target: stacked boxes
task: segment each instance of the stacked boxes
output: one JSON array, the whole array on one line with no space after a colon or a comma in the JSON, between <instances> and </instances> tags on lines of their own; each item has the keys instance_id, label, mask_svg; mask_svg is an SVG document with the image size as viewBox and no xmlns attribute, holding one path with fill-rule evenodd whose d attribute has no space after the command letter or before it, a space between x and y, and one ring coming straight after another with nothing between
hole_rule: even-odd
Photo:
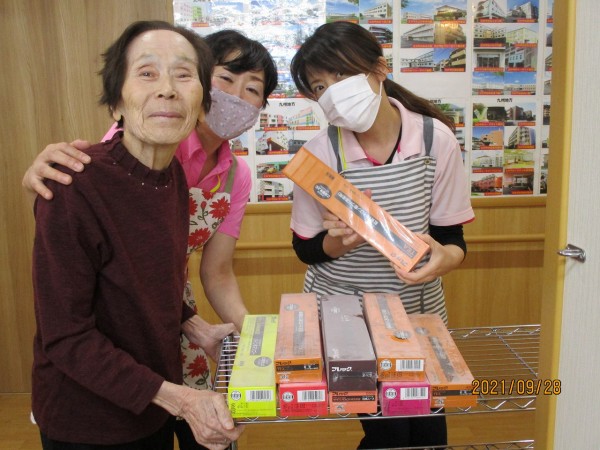
<instances>
[{"instance_id":1,"label":"stacked boxes","mask_svg":"<svg viewBox=\"0 0 600 450\"><path fill-rule=\"evenodd\" d=\"M473 394L473 377L444 323L438 314L406 314L400 298L395 294L367 293L362 297L354 295L327 295L321 297L321 320L316 295L312 293L282 295L279 315L247 315L244 321L227 389L228 406L234 418L277 417L277 399L282 417L296 416L315 417L331 414L377 413L379 404L382 416L429 415L429 408L470 407L477 405L477 396Z\"/></svg>"},{"instance_id":2,"label":"stacked boxes","mask_svg":"<svg viewBox=\"0 0 600 450\"><path fill-rule=\"evenodd\" d=\"M316 294L312 293L302 294L283 294L281 297L275 359L276 379L277 383L300 382L319 382L322 378L323 363L317 299Z\"/></svg>"},{"instance_id":3,"label":"stacked boxes","mask_svg":"<svg viewBox=\"0 0 600 450\"><path fill-rule=\"evenodd\" d=\"M323 416L328 414L328 395L327 382L324 371L321 371L321 380L309 382L300 382L282 383L278 385L280 413L283 417L294 416Z\"/></svg>"},{"instance_id":4,"label":"stacked boxes","mask_svg":"<svg viewBox=\"0 0 600 450\"><path fill-rule=\"evenodd\" d=\"M278 322L278 315L246 315L244 321L228 387L228 404L233 418L276 416L276 395L274 359Z\"/></svg>"},{"instance_id":5,"label":"stacked boxes","mask_svg":"<svg viewBox=\"0 0 600 450\"><path fill-rule=\"evenodd\" d=\"M377 371L380 384L379 389L381 410L383 415L416 415L429 413L430 400L429 395L430 390L425 374L425 354L421 348L415 332L402 303L399 295L380 293L364 293L363 298L363 309L377 358Z\"/></svg>"},{"instance_id":6,"label":"stacked boxes","mask_svg":"<svg viewBox=\"0 0 600 450\"><path fill-rule=\"evenodd\" d=\"M278 385L279 402L281 415L286 416L315 416L327 414L327 385L323 368L322 348L317 298L315 293L305 293L303 294L283 294L281 298L279 319L275 357L276 381Z\"/></svg>"},{"instance_id":7,"label":"stacked boxes","mask_svg":"<svg viewBox=\"0 0 600 450\"><path fill-rule=\"evenodd\" d=\"M325 362L329 391L329 405L331 413L377 413L377 371L375 355L364 319L359 297L351 295L330 295L321 297L321 317Z\"/></svg>"},{"instance_id":8,"label":"stacked boxes","mask_svg":"<svg viewBox=\"0 0 600 450\"><path fill-rule=\"evenodd\" d=\"M421 381L425 380L425 354L421 348L413 327L410 321L399 296L394 294L374 293L364 293L363 298L363 307L377 359L377 372L379 381L394 380Z\"/></svg>"},{"instance_id":9,"label":"stacked boxes","mask_svg":"<svg viewBox=\"0 0 600 450\"><path fill-rule=\"evenodd\" d=\"M412 270L429 249L428 245L348 181L313 155L310 151L302 147L281 172L337 216L372 245L393 263L406 271Z\"/></svg>"},{"instance_id":10,"label":"stacked boxes","mask_svg":"<svg viewBox=\"0 0 600 450\"><path fill-rule=\"evenodd\" d=\"M427 355L426 374L431 387L431 408L452 407L470 407L476 405L477 397L472 391L473 377L468 367L441 318L436 314L413 314L410 318L420 343Z\"/></svg>"}]
</instances>

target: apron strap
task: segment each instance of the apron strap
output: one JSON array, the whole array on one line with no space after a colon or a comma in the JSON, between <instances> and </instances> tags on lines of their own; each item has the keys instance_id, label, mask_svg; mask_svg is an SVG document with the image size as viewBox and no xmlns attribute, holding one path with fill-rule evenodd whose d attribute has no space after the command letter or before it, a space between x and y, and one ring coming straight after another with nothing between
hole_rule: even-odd
<instances>
[{"instance_id":1,"label":"apron strap","mask_svg":"<svg viewBox=\"0 0 600 450\"><path fill-rule=\"evenodd\" d=\"M339 150L338 127L329 124L328 129L328 136L332 145L334 153L336 158L337 164L337 173L341 173L343 169L342 167Z\"/></svg>"},{"instance_id":2,"label":"apron strap","mask_svg":"<svg viewBox=\"0 0 600 450\"><path fill-rule=\"evenodd\" d=\"M231 193L231 191L234 179L237 166L237 157L234 155L232 155L233 159L232 164L229 170L227 179L226 184L224 188L224 192L229 193Z\"/></svg>"},{"instance_id":3,"label":"apron strap","mask_svg":"<svg viewBox=\"0 0 600 450\"><path fill-rule=\"evenodd\" d=\"M423 136L425 147L425 152L426 156L430 156L431 149L433 140L433 120L431 117L423 115Z\"/></svg>"}]
</instances>

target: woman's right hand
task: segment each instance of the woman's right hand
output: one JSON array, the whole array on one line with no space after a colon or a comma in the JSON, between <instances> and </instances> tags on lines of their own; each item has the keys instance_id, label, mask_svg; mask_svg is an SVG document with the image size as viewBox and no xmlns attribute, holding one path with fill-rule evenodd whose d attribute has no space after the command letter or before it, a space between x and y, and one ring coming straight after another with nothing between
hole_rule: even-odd
<instances>
[{"instance_id":1,"label":"woman's right hand","mask_svg":"<svg viewBox=\"0 0 600 450\"><path fill-rule=\"evenodd\" d=\"M228 448L232 442L237 440L244 430L244 425L236 425L228 408L225 398L222 394L210 390L194 389L187 386L179 385L164 381L152 401L155 404L163 408L172 415L185 419L189 425L197 442L211 450L220 450Z\"/></svg>"},{"instance_id":2,"label":"woman's right hand","mask_svg":"<svg viewBox=\"0 0 600 450\"><path fill-rule=\"evenodd\" d=\"M330 211L326 211L323 215L323 226L328 232L329 236L340 239L342 244L345 248L342 254L366 241L364 238L357 233L337 216ZM373 197L371 189L367 189L363 193L369 198ZM339 257L341 254L333 255L329 255L333 257Z\"/></svg>"},{"instance_id":3,"label":"woman's right hand","mask_svg":"<svg viewBox=\"0 0 600 450\"><path fill-rule=\"evenodd\" d=\"M363 238L338 217L329 211L328 211L323 214L323 226L328 232L329 236L340 239L343 246L353 248L366 241Z\"/></svg>"},{"instance_id":4,"label":"woman's right hand","mask_svg":"<svg viewBox=\"0 0 600 450\"><path fill-rule=\"evenodd\" d=\"M91 144L87 141L81 140L75 140L69 144L64 142L49 145L37 156L32 164L27 170L22 181L22 185L28 193L33 195L38 194L48 200L52 198L53 194L44 184L44 179L50 179L66 185L70 184L72 180L71 176L53 168L51 165L56 164L70 168L76 172L80 172L84 170L84 165L91 161L89 155L80 151L89 148Z\"/></svg>"}]
</instances>

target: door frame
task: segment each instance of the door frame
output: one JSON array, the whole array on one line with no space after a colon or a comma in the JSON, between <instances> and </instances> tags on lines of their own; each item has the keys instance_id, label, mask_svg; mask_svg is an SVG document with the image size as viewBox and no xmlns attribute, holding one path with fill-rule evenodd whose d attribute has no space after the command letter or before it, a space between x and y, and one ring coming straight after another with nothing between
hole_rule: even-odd
<instances>
[{"instance_id":1,"label":"door frame","mask_svg":"<svg viewBox=\"0 0 600 450\"><path fill-rule=\"evenodd\" d=\"M546 209L546 230L545 235L543 281L541 305L541 323L539 379L558 379L563 303L563 295L566 258L557 255L557 250L565 247L567 236L569 181L571 149L575 48L576 12L576 0L557 0L554 4L553 17L559 17L554 21L553 38L553 67L552 76L549 166L549 179ZM547 396L539 395L536 400L535 442L537 448L552 450L554 445L556 406L556 396Z\"/></svg>"}]
</instances>

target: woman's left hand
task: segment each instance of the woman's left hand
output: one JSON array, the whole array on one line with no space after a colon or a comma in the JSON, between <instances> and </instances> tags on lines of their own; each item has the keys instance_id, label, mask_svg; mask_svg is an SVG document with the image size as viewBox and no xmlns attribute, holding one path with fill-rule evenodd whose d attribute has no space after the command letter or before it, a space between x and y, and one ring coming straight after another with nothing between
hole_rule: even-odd
<instances>
[{"instance_id":1,"label":"woman's left hand","mask_svg":"<svg viewBox=\"0 0 600 450\"><path fill-rule=\"evenodd\" d=\"M444 246L435 241L431 236L423 234L415 234L430 246L430 259L425 265L414 271L408 272L393 264L392 265L399 279L409 285L419 284L431 281L448 273L460 265L464 258L464 254L462 249L455 245L448 245Z\"/></svg>"},{"instance_id":2,"label":"woman's left hand","mask_svg":"<svg viewBox=\"0 0 600 450\"><path fill-rule=\"evenodd\" d=\"M206 353L210 357L215 361L218 361L222 340L230 334L236 332L235 325L231 323L221 324L210 324L202 319L197 314L186 321L182 326L182 330L186 337L192 342L200 346Z\"/></svg>"}]
</instances>

